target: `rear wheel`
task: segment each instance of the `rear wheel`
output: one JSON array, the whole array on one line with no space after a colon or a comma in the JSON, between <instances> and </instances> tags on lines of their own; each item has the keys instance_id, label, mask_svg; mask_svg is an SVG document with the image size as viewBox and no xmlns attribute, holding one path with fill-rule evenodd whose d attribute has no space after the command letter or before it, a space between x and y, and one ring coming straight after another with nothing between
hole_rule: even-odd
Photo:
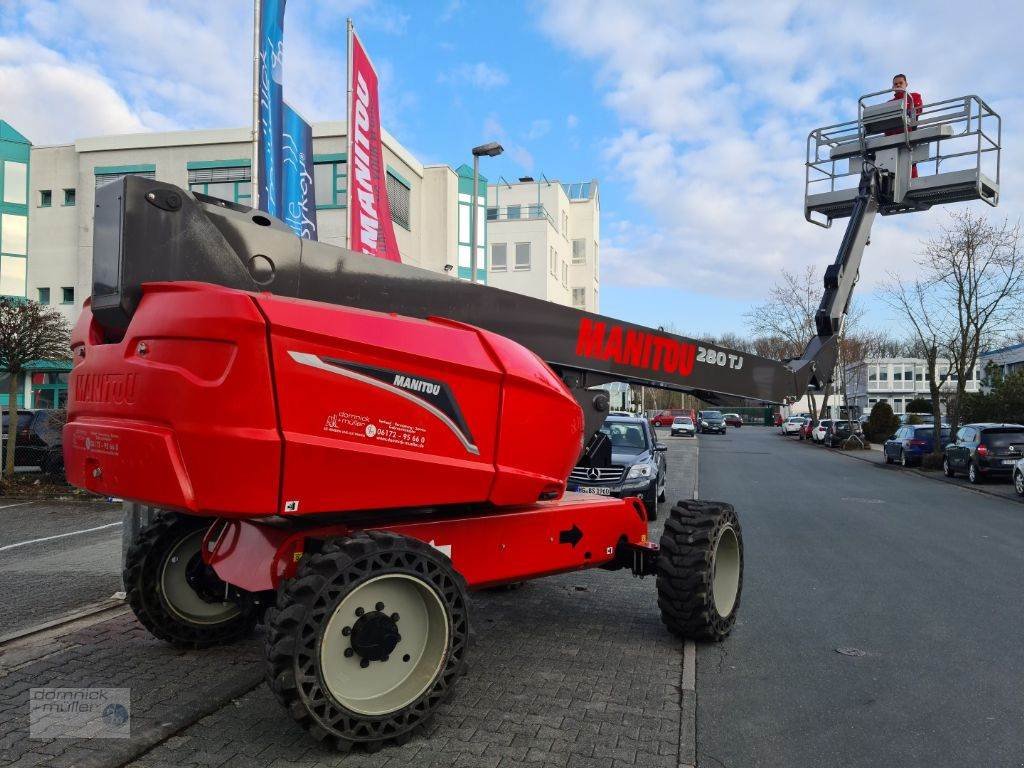
<instances>
[{"instance_id":1,"label":"rear wheel","mask_svg":"<svg viewBox=\"0 0 1024 768\"><path fill-rule=\"evenodd\" d=\"M321 552L304 555L295 577L280 586L276 608L267 613L267 675L270 688L292 716L316 738L346 752L358 745L374 752L387 743L404 743L431 719L465 669L469 635L468 607L464 583L447 558L423 542L386 532L367 532L324 543Z\"/></svg>"},{"instance_id":2,"label":"rear wheel","mask_svg":"<svg viewBox=\"0 0 1024 768\"><path fill-rule=\"evenodd\" d=\"M982 478L976 464L973 461L969 463L968 470L968 478L969 482L976 485L981 483Z\"/></svg>"},{"instance_id":3,"label":"rear wheel","mask_svg":"<svg viewBox=\"0 0 1024 768\"><path fill-rule=\"evenodd\" d=\"M201 561L201 544L210 520L164 512L142 530L127 552L123 578L128 602L139 621L156 637L180 647L200 648L232 642L250 633L258 618L258 608L248 594L229 586L218 578L212 568Z\"/></svg>"},{"instance_id":4,"label":"rear wheel","mask_svg":"<svg viewBox=\"0 0 1024 768\"><path fill-rule=\"evenodd\" d=\"M945 476L951 478L955 477L955 472L952 467L949 461L948 457L944 457L942 464L943 472Z\"/></svg>"},{"instance_id":5,"label":"rear wheel","mask_svg":"<svg viewBox=\"0 0 1024 768\"><path fill-rule=\"evenodd\" d=\"M911 466L910 460L905 451L901 451L900 456L900 463L902 467L907 468Z\"/></svg>"},{"instance_id":6,"label":"rear wheel","mask_svg":"<svg viewBox=\"0 0 1024 768\"><path fill-rule=\"evenodd\" d=\"M732 505L717 502L683 501L672 508L660 542L661 551L657 568L658 602L663 623L676 637L720 642L730 633L735 623L741 596L743 573L743 544L739 522Z\"/></svg>"}]
</instances>

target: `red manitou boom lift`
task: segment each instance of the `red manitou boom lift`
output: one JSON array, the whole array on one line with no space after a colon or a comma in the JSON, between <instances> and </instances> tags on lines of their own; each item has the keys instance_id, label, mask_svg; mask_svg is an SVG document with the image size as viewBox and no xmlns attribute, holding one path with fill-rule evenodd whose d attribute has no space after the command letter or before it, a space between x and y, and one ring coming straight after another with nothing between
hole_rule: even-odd
<instances>
[{"instance_id":1,"label":"red manitou boom lift","mask_svg":"<svg viewBox=\"0 0 1024 768\"><path fill-rule=\"evenodd\" d=\"M910 124L902 104L869 106L864 98L856 122L813 132L809 143L807 217L851 217L836 263L828 268L815 336L800 359L777 362L298 238L264 213L134 176L96 191L92 295L75 328L65 452L68 479L77 486L165 510L140 532L126 555L124 579L131 608L153 635L184 647L204 647L238 638L265 620L269 685L288 711L314 735L344 749L404 741L431 716L465 667L469 632L466 591L589 567L656 576L658 603L666 628L679 637L721 641L734 626L742 582L743 550L739 521L728 503L683 501L672 508L658 547L647 539L652 510L636 498L612 499L565 492L573 465L606 466L611 452L600 431L609 403L597 384L619 380L691 392L712 403L742 396L777 402L829 383L838 339L874 214L921 210L935 203L998 197L998 116L972 96ZM956 154L957 169L946 173L938 146L959 139L977 142L977 152ZM982 174L981 160L993 157L995 174Z\"/></svg>"}]
</instances>

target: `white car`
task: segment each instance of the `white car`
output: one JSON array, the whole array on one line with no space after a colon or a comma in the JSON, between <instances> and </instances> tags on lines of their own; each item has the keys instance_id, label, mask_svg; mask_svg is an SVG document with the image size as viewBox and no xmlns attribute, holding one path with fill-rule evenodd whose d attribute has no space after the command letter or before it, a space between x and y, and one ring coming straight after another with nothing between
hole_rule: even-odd
<instances>
[{"instance_id":1,"label":"white car","mask_svg":"<svg viewBox=\"0 0 1024 768\"><path fill-rule=\"evenodd\" d=\"M696 437L696 428L691 418L686 416L678 416L673 419L670 429L671 436L687 436Z\"/></svg>"},{"instance_id":2,"label":"white car","mask_svg":"<svg viewBox=\"0 0 1024 768\"><path fill-rule=\"evenodd\" d=\"M1015 466L1013 473L1013 481L1015 489L1018 495L1024 497L1024 459L1019 459Z\"/></svg>"},{"instance_id":3,"label":"white car","mask_svg":"<svg viewBox=\"0 0 1024 768\"><path fill-rule=\"evenodd\" d=\"M783 435L793 435L798 434L800 429L805 424L805 418L801 416L791 416L783 422L780 428Z\"/></svg>"},{"instance_id":4,"label":"white car","mask_svg":"<svg viewBox=\"0 0 1024 768\"><path fill-rule=\"evenodd\" d=\"M811 435L813 442L821 444L824 440L831 424L833 420L827 419L823 419L811 430Z\"/></svg>"}]
</instances>

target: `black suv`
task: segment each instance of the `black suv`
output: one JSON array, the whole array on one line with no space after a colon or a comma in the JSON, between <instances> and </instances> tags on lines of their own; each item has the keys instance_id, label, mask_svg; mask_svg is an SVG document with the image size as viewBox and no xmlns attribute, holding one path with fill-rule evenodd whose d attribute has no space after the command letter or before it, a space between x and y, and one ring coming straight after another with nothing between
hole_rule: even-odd
<instances>
[{"instance_id":1,"label":"black suv","mask_svg":"<svg viewBox=\"0 0 1024 768\"><path fill-rule=\"evenodd\" d=\"M840 446L848 439L853 436L862 437L863 431L859 422L855 420L849 421L832 420L826 429L823 443L833 448Z\"/></svg>"},{"instance_id":2,"label":"black suv","mask_svg":"<svg viewBox=\"0 0 1024 768\"><path fill-rule=\"evenodd\" d=\"M49 473L63 473L62 428L65 412L61 410L26 410L18 409L16 425L17 435L15 454L15 466L38 467ZM6 450L9 421L9 415L5 409L2 416L2 434L3 446L0 450L0 466L4 466L6 461Z\"/></svg>"},{"instance_id":3,"label":"black suv","mask_svg":"<svg viewBox=\"0 0 1024 768\"><path fill-rule=\"evenodd\" d=\"M958 473L966 473L970 482L976 484L989 477L1009 478L1016 464L1024 455L1024 425L1014 424L975 423L963 426L957 433L955 441L944 448L943 470L946 477L953 477Z\"/></svg>"},{"instance_id":4,"label":"black suv","mask_svg":"<svg viewBox=\"0 0 1024 768\"><path fill-rule=\"evenodd\" d=\"M698 420L697 429L698 433L713 433L726 434L726 423L723 414L719 411L713 410L698 411Z\"/></svg>"},{"instance_id":5,"label":"black suv","mask_svg":"<svg viewBox=\"0 0 1024 768\"><path fill-rule=\"evenodd\" d=\"M665 492L667 469L665 454L667 446L658 443L655 432L644 418L608 416L600 430L610 437L612 451L611 466L603 467L575 466L571 472L567 485L567 490L617 497L640 496L644 500L649 519L654 520L657 516L657 503L665 500Z\"/></svg>"}]
</instances>

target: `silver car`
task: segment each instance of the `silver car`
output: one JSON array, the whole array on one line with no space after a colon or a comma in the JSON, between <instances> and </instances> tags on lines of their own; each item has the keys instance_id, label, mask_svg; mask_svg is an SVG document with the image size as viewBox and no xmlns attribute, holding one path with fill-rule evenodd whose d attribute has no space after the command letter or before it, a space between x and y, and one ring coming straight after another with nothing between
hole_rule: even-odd
<instances>
[{"instance_id":1,"label":"silver car","mask_svg":"<svg viewBox=\"0 0 1024 768\"><path fill-rule=\"evenodd\" d=\"M670 428L670 436L685 436L696 437L696 429L693 420L687 416L676 416L673 421Z\"/></svg>"}]
</instances>

